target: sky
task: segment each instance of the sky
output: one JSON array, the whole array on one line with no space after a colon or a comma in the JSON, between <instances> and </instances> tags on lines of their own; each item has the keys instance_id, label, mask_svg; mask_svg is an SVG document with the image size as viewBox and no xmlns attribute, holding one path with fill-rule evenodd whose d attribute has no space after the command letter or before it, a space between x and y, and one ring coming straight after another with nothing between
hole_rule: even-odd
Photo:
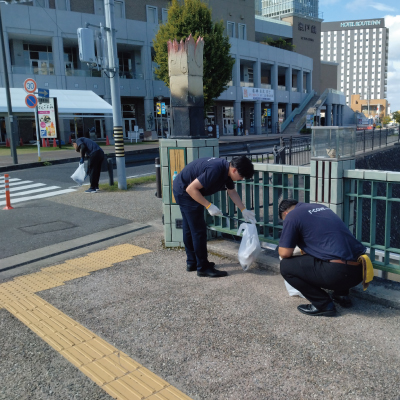
<instances>
[{"instance_id":1,"label":"sky","mask_svg":"<svg viewBox=\"0 0 400 400\"><path fill-rule=\"evenodd\" d=\"M326 22L349 20L359 20L381 18L385 18L385 25L389 30L388 76L387 89L387 99L390 105L391 112L400 110L400 9L400 0L394 0L377 1L371 0L319 0L319 11L323 13L320 17Z\"/></svg>"}]
</instances>

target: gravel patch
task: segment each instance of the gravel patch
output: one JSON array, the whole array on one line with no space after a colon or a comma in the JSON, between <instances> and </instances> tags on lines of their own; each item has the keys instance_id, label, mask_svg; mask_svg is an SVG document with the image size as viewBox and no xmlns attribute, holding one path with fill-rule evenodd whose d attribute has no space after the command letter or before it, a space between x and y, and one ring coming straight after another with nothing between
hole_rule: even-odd
<instances>
[{"instance_id":1,"label":"gravel patch","mask_svg":"<svg viewBox=\"0 0 400 400\"><path fill-rule=\"evenodd\" d=\"M281 276L267 270L253 269L245 274L237 263L212 255L209 259L230 273L229 277L217 279L201 278L185 271L185 254L183 250L165 249L161 246L162 233L156 232L138 237L132 243L153 251L86 277L68 282L63 286L41 292L40 296L190 396L195 399L255 399L399 399L400 383L398 368L400 358L399 311L355 298L353 309L339 309L339 316L335 318L311 317L300 314L295 308L305 300L288 296Z\"/></svg>"},{"instance_id":2,"label":"gravel patch","mask_svg":"<svg viewBox=\"0 0 400 400\"><path fill-rule=\"evenodd\" d=\"M64 195L50 198L49 200L56 203L79 207L85 209L103 213L113 216L131 220L140 223L148 223L149 221L158 220L161 224L162 212L162 199L155 197L156 189L156 183L150 183L137 186L129 190L122 192L107 192L103 191L93 194L84 193L88 186L81 188L77 191Z\"/></svg>"},{"instance_id":3,"label":"gravel patch","mask_svg":"<svg viewBox=\"0 0 400 400\"><path fill-rule=\"evenodd\" d=\"M0 400L108 400L112 398L111 397L35 334L6 310L0 308L0 330L1 334L0 343Z\"/></svg>"}]
</instances>

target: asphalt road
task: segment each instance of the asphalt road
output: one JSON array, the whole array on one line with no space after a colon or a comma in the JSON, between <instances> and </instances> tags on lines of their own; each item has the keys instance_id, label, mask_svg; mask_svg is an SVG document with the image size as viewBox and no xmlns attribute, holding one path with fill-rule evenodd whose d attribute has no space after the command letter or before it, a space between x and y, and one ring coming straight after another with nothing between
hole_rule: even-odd
<instances>
[{"instance_id":1,"label":"asphalt road","mask_svg":"<svg viewBox=\"0 0 400 400\"><path fill-rule=\"evenodd\" d=\"M69 164L64 164L48 166L15 171L9 172L10 178L17 178L23 180L30 180L30 181L43 183L47 185L58 186L63 189L74 188L77 186L70 177L78 166L78 163L67 163ZM128 166L126 168L126 176L129 177L146 175L155 173L155 168L154 163L149 163L151 164ZM108 172L102 172L101 174L100 183L108 183ZM114 168L114 180L117 176L117 170Z\"/></svg>"}]
</instances>

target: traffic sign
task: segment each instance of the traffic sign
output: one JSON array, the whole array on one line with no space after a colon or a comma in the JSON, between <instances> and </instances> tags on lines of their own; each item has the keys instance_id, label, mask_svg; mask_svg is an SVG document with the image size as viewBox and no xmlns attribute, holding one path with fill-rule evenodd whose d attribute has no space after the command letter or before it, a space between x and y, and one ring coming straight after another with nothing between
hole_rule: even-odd
<instances>
[{"instance_id":1,"label":"traffic sign","mask_svg":"<svg viewBox=\"0 0 400 400\"><path fill-rule=\"evenodd\" d=\"M49 90L41 88L38 88L38 96L41 97L45 98L49 98Z\"/></svg>"},{"instance_id":2,"label":"traffic sign","mask_svg":"<svg viewBox=\"0 0 400 400\"><path fill-rule=\"evenodd\" d=\"M34 108L36 107L38 102L37 97L33 94L28 94L25 99L25 101L26 105L30 108Z\"/></svg>"},{"instance_id":3,"label":"traffic sign","mask_svg":"<svg viewBox=\"0 0 400 400\"><path fill-rule=\"evenodd\" d=\"M29 78L24 81L24 90L28 93L32 93L36 91L37 87L37 85L34 79L30 78Z\"/></svg>"}]
</instances>

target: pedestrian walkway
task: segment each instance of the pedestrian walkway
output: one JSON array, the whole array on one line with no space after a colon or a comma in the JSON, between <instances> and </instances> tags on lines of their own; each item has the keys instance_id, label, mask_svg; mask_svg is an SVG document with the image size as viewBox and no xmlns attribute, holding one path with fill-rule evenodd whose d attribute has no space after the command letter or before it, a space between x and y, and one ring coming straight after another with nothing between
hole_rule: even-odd
<instances>
[{"instance_id":1,"label":"pedestrian walkway","mask_svg":"<svg viewBox=\"0 0 400 400\"><path fill-rule=\"evenodd\" d=\"M58 186L50 186L43 183L26 180L22 180L18 178L10 178L9 181L10 191L10 195L12 195L12 204L41 199L69 193L76 191L76 189L62 189ZM5 180L4 176L0 176L0 207L6 204L5 184Z\"/></svg>"}]
</instances>

